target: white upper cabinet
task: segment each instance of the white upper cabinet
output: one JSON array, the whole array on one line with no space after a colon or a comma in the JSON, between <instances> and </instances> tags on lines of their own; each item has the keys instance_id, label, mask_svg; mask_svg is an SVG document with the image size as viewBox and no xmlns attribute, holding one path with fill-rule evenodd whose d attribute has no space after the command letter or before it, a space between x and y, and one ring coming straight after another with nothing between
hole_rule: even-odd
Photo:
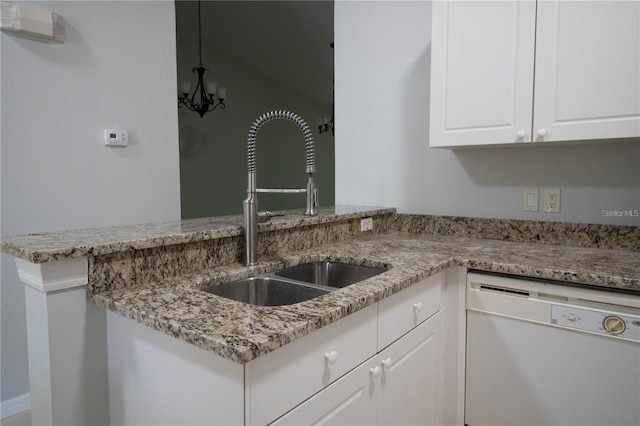
<instances>
[{"instance_id":1,"label":"white upper cabinet","mask_svg":"<svg viewBox=\"0 0 640 426\"><path fill-rule=\"evenodd\" d=\"M534 112L534 131L547 134L541 139L552 141L636 137L640 136L640 1L540 1L537 6L537 18Z\"/></svg>"},{"instance_id":2,"label":"white upper cabinet","mask_svg":"<svg viewBox=\"0 0 640 426\"><path fill-rule=\"evenodd\" d=\"M510 143L640 137L640 1L457 1L433 1L430 136L430 147L449 147L506 144Z\"/></svg>"},{"instance_id":3,"label":"white upper cabinet","mask_svg":"<svg viewBox=\"0 0 640 426\"><path fill-rule=\"evenodd\" d=\"M531 121L533 97L532 88L534 64L535 32L535 1L493 1L437 1L432 3L433 10L431 79L430 146L457 146L512 143L518 140L517 132L524 131L523 138L531 138Z\"/></svg>"}]
</instances>

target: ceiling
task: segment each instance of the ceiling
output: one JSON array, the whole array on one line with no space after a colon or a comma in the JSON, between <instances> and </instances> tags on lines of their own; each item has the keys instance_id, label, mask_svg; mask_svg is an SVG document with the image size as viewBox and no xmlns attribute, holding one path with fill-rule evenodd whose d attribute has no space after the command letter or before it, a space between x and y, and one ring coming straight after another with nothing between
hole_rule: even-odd
<instances>
[{"instance_id":1,"label":"ceiling","mask_svg":"<svg viewBox=\"0 0 640 426\"><path fill-rule=\"evenodd\" d=\"M333 65L333 50L330 46L333 41L334 1L236 1L203 1L201 5L203 48L203 62L206 66L206 49L213 49L263 73L284 85L326 105L332 104ZM178 1L176 3L176 20L182 24L177 26L177 36L179 40L185 39L197 44L198 31L197 20L197 1Z\"/></svg>"}]
</instances>

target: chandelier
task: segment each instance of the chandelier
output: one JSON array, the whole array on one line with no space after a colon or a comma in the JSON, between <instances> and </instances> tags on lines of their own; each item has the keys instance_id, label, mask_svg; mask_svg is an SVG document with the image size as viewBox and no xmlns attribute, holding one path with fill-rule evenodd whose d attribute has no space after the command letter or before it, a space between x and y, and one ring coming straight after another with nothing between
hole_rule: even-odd
<instances>
[{"instance_id":1,"label":"chandelier","mask_svg":"<svg viewBox=\"0 0 640 426\"><path fill-rule=\"evenodd\" d=\"M191 111L197 112L202 119L204 114L217 108L224 109L225 107L224 100L226 96L226 87L218 87L217 82L207 81L204 80L204 75L210 71L202 65L201 9L201 2L198 0L198 24L199 46L199 65L193 68L192 72L198 75L198 80L194 92L189 96L192 86L190 81L181 81L181 88L182 96L178 95L178 109L184 106Z\"/></svg>"},{"instance_id":2,"label":"chandelier","mask_svg":"<svg viewBox=\"0 0 640 426\"><path fill-rule=\"evenodd\" d=\"M318 130L319 134L327 132L331 130L333 136L335 136L335 124L334 120L335 112L335 77L333 77L332 88L332 112L330 122L326 116L323 118L318 119ZM331 48L334 49L334 43L331 43Z\"/></svg>"},{"instance_id":3,"label":"chandelier","mask_svg":"<svg viewBox=\"0 0 640 426\"><path fill-rule=\"evenodd\" d=\"M332 113L330 121L328 119L326 115L318 120L318 130L319 134L321 134L327 132L331 130L333 136L335 136L334 112L334 104L332 101Z\"/></svg>"}]
</instances>

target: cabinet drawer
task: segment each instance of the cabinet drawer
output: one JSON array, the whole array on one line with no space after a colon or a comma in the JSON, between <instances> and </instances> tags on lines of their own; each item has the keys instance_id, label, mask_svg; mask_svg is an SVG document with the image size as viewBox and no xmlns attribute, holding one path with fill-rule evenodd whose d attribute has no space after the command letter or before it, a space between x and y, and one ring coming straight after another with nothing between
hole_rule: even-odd
<instances>
[{"instance_id":1,"label":"cabinet drawer","mask_svg":"<svg viewBox=\"0 0 640 426\"><path fill-rule=\"evenodd\" d=\"M440 310L442 298L442 292L444 280L444 272L440 272L414 285L380 301L378 305L379 312L378 325L378 351L383 349L416 326Z\"/></svg>"},{"instance_id":2,"label":"cabinet drawer","mask_svg":"<svg viewBox=\"0 0 640 426\"><path fill-rule=\"evenodd\" d=\"M373 361L378 360L374 357L362 364L286 414L275 422L273 426L281 426L290 425L294 426L307 425L376 425L376 399L374 383L369 370L376 366Z\"/></svg>"},{"instance_id":3,"label":"cabinet drawer","mask_svg":"<svg viewBox=\"0 0 640 426\"><path fill-rule=\"evenodd\" d=\"M247 424L268 424L321 389L339 378L376 353L376 341L377 305L374 304L295 341L290 344L248 363L245 367L245 382L246 420Z\"/></svg>"}]
</instances>

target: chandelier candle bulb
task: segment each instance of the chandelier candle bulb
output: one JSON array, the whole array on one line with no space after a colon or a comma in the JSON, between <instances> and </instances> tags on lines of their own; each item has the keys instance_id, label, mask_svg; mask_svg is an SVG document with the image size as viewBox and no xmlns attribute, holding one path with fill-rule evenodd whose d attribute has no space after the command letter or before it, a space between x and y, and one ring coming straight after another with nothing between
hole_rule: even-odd
<instances>
[{"instance_id":1,"label":"chandelier candle bulb","mask_svg":"<svg viewBox=\"0 0 640 426\"><path fill-rule=\"evenodd\" d=\"M185 96L189 94L191 90L191 82L187 81L182 81L181 83L182 93L186 95Z\"/></svg>"},{"instance_id":2,"label":"chandelier candle bulb","mask_svg":"<svg viewBox=\"0 0 640 426\"><path fill-rule=\"evenodd\" d=\"M217 84L216 82L208 82L206 83L206 87L207 93L211 96L212 96L216 94Z\"/></svg>"}]
</instances>

